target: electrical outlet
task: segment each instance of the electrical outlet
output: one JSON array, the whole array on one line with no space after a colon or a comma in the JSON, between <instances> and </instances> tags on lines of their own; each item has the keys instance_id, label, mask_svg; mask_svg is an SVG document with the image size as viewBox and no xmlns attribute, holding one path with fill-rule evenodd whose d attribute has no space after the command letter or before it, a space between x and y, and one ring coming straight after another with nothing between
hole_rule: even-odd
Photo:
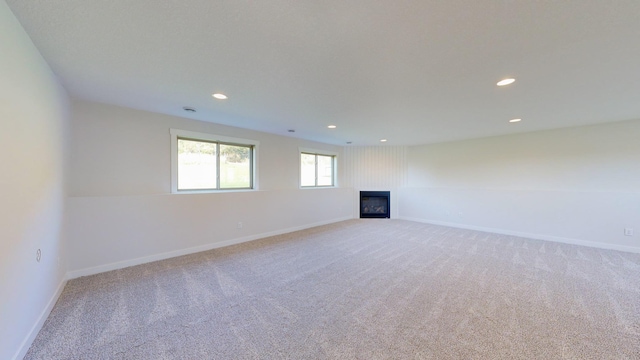
<instances>
[{"instance_id":1,"label":"electrical outlet","mask_svg":"<svg viewBox=\"0 0 640 360\"><path fill-rule=\"evenodd\" d=\"M40 262L41 258L41 249L37 249L36 256L36 261L39 262Z\"/></svg>"},{"instance_id":2,"label":"electrical outlet","mask_svg":"<svg viewBox=\"0 0 640 360\"><path fill-rule=\"evenodd\" d=\"M624 235L627 236L633 236L633 232L635 231L631 228L624 228Z\"/></svg>"},{"instance_id":3,"label":"electrical outlet","mask_svg":"<svg viewBox=\"0 0 640 360\"><path fill-rule=\"evenodd\" d=\"M241 229L243 228L243 224L242 222L238 222L237 225L237 229Z\"/></svg>"}]
</instances>

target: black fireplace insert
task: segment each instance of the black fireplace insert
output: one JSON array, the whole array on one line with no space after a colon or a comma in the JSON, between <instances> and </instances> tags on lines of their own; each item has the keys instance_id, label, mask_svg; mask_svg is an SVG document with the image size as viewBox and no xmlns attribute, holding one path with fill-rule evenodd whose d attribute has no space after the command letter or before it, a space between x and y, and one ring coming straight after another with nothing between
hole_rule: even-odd
<instances>
[{"instance_id":1,"label":"black fireplace insert","mask_svg":"<svg viewBox=\"0 0 640 360\"><path fill-rule=\"evenodd\" d=\"M390 218L390 191L360 191L360 218Z\"/></svg>"}]
</instances>

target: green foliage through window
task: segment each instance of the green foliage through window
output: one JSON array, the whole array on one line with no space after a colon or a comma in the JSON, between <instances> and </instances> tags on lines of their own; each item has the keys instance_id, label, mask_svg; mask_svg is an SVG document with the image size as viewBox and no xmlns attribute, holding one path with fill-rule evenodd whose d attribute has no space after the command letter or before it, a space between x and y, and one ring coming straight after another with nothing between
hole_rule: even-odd
<instances>
[{"instance_id":1,"label":"green foliage through window","mask_svg":"<svg viewBox=\"0 0 640 360\"><path fill-rule=\"evenodd\" d=\"M223 189L253 189L253 146L247 145L230 144L191 139L178 138L178 190L200 190Z\"/></svg>"}]
</instances>

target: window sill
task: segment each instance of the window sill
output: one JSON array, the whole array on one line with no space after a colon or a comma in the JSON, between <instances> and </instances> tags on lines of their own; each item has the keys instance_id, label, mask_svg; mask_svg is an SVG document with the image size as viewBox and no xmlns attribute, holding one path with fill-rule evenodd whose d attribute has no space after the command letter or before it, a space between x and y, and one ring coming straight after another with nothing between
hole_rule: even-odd
<instances>
[{"instance_id":1,"label":"window sill","mask_svg":"<svg viewBox=\"0 0 640 360\"><path fill-rule=\"evenodd\" d=\"M182 190L174 191L170 194L210 194L225 193L246 192L254 192L258 190L256 189L223 189L219 190Z\"/></svg>"},{"instance_id":2,"label":"window sill","mask_svg":"<svg viewBox=\"0 0 640 360\"><path fill-rule=\"evenodd\" d=\"M338 188L338 186L308 186L302 187L304 186L299 186L299 189L305 189L303 190L310 189L329 189Z\"/></svg>"}]
</instances>

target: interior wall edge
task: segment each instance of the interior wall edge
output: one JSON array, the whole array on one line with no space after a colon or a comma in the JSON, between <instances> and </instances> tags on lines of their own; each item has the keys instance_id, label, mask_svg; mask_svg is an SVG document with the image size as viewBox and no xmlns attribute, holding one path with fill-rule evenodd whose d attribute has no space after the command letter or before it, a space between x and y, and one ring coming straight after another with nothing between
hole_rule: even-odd
<instances>
[{"instance_id":1,"label":"interior wall edge","mask_svg":"<svg viewBox=\"0 0 640 360\"><path fill-rule=\"evenodd\" d=\"M548 235L507 230L503 229L469 225L465 224L442 221L411 217L406 217L400 216L398 219L436 225L445 226L463 229L506 235L546 241L552 242L569 244L601 249L614 250L633 253L640 253L640 246L636 247L598 242L585 240Z\"/></svg>"},{"instance_id":2,"label":"interior wall edge","mask_svg":"<svg viewBox=\"0 0 640 360\"><path fill-rule=\"evenodd\" d=\"M16 353L12 359L17 360L23 359L30 347L42 328L49 315L53 309L63 291L69 278L68 273L62 278L55 292L50 299L45 308L41 312L37 320L33 325L31 329L20 345Z\"/></svg>"},{"instance_id":3,"label":"interior wall edge","mask_svg":"<svg viewBox=\"0 0 640 360\"><path fill-rule=\"evenodd\" d=\"M225 247L262 239L268 237L275 236L329 224L335 223L352 219L352 217L342 217L324 221L273 231L236 238L218 242L213 242L208 244L167 252L121 261L111 263L83 269L75 270L68 272L67 279L73 279L83 277L143 264L172 258L201 252Z\"/></svg>"},{"instance_id":4,"label":"interior wall edge","mask_svg":"<svg viewBox=\"0 0 640 360\"><path fill-rule=\"evenodd\" d=\"M212 249L214 243L219 246L332 222L353 217L351 202L353 189L349 188L332 188L332 189L264 191L210 194L127 196L107 197L69 197L68 236L70 249L68 270L72 277L88 274L184 254L192 251Z\"/></svg>"},{"instance_id":5,"label":"interior wall edge","mask_svg":"<svg viewBox=\"0 0 640 360\"><path fill-rule=\"evenodd\" d=\"M0 121L3 125L0 134L0 167L3 171L0 181L0 359L22 359L54 305L66 280L66 250L63 227L69 157L70 101L67 91L6 3L0 0Z\"/></svg>"},{"instance_id":6,"label":"interior wall edge","mask_svg":"<svg viewBox=\"0 0 640 360\"><path fill-rule=\"evenodd\" d=\"M625 235L626 230L640 228L637 215L640 211L640 193L630 192L588 192L497 189L492 190L425 188L402 188L400 195L400 217L405 218L420 219L452 226L552 241L575 243L587 246L633 251L640 248L637 234Z\"/></svg>"}]
</instances>

